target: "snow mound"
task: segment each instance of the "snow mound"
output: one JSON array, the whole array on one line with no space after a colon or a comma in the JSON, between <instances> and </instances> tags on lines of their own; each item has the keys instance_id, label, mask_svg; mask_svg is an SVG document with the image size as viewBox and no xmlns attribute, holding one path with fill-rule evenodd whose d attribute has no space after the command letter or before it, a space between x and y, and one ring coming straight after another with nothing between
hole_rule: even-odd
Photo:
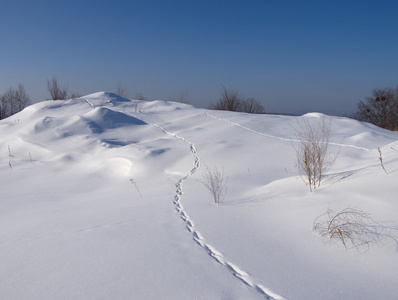
<instances>
[{"instance_id":1,"label":"snow mound","mask_svg":"<svg viewBox=\"0 0 398 300\"><path fill-rule=\"evenodd\" d=\"M326 115L321 113L311 112L313 113L308 113L301 116L306 117L321 118L326 116Z\"/></svg>"},{"instance_id":2,"label":"snow mound","mask_svg":"<svg viewBox=\"0 0 398 300\"><path fill-rule=\"evenodd\" d=\"M121 102L130 102L132 101L128 99L120 96L114 93L101 91L103 92L98 92L94 93L81 97L81 98L89 100L105 100L105 101L114 103Z\"/></svg>"},{"instance_id":3,"label":"snow mound","mask_svg":"<svg viewBox=\"0 0 398 300\"><path fill-rule=\"evenodd\" d=\"M0 201L0 266L0 299L254 299L321 299L325 300L376 299L397 299L398 271L397 183L398 179L398 134L347 118L331 117L331 149L339 153L335 164L325 175L322 185L310 194L294 165L297 157L294 124L303 120L315 125L324 114L310 113L300 117L288 116L257 115L222 111L210 111L175 102L130 100L112 93L100 92L70 100L45 101L31 106L9 118L0 121L0 178L2 187ZM348 207L358 207L373 216L380 224L376 227L382 238L381 248L365 242L361 255L312 231L314 220L330 209L339 211ZM228 180L225 201L217 206L202 181L206 166L219 168Z\"/></svg>"},{"instance_id":4,"label":"snow mound","mask_svg":"<svg viewBox=\"0 0 398 300\"><path fill-rule=\"evenodd\" d=\"M123 126L134 125L145 125L146 123L134 117L121 112L116 111L109 109L105 107L98 107L85 114L84 117L94 123L100 129L115 128Z\"/></svg>"},{"instance_id":5,"label":"snow mound","mask_svg":"<svg viewBox=\"0 0 398 300\"><path fill-rule=\"evenodd\" d=\"M102 171L102 172L112 176L126 176L130 174L130 171L132 167L132 163L129 159L118 157L113 157L115 158L110 158L106 160L101 161L99 164L97 164L98 171Z\"/></svg>"}]
</instances>

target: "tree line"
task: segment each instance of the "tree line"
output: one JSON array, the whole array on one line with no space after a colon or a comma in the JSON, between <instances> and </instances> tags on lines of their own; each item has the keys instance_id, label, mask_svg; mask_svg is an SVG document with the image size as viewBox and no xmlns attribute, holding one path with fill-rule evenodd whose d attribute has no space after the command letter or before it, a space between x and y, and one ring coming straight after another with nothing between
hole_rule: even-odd
<instances>
[{"instance_id":1,"label":"tree line","mask_svg":"<svg viewBox=\"0 0 398 300\"><path fill-rule=\"evenodd\" d=\"M365 100L359 101L357 104L357 108L356 112L348 117L373 124L379 127L390 130L398 131L398 87L395 89L391 88L373 89L370 97L365 97ZM238 91L229 89L229 90L223 86L222 94L217 103L211 106L210 109L243 112L260 114L265 112L264 108L259 101L252 98L245 98L239 95Z\"/></svg>"},{"instance_id":2,"label":"tree line","mask_svg":"<svg viewBox=\"0 0 398 300\"><path fill-rule=\"evenodd\" d=\"M30 98L27 93L23 85L19 84L17 88L10 87L3 95L0 95L0 119L6 118L22 110L26 107L30 105ZM47 87L50 94L52 100L64 100L70 98L75 98L79 97L75 92L69 96L68 93L68 88L60 86L56 77L54 76L51 80L47 80Z\"/></svg>"},{"instance_id":3,"label":"tree line","mask_svg":"<svg viewBox=\"0 0 398 300\"><path fill-rule=\"evenodd\" d=\"M0 97L0 119L6 118L20 111L26 107L30 104L30 99L25 90L24 86L20 83L16 89L11 87L2 95Z\"/></svg>"}]
</instances>

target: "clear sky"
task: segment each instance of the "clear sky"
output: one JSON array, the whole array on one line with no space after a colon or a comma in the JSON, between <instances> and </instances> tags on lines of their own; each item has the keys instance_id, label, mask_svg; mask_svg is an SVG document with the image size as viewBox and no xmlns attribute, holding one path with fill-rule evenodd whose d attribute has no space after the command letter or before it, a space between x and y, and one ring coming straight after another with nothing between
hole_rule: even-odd
<instances>
[{"instance_id":1,"label":"clear sky","mask_svg":"<svg viewBox=\"0 0 398 300\"><path fill-rule=\"evenodd\" d=\"M151 100L158 99L168 100L184 92L189 93L193 106L207 107L218 100L223 86L240 91L241 95L259 100L267 112L302 113L314 111L338 115L355 112L357 102L370 95L373 88L395 87L398 83L398 0L377 1L325 0L304 1L270 0L200 0L146 0L138 1L78 0L59 1L2 0L0 14L0 93L22 82L34 102L50 98L46 83L53 75L72 92L82 95L100 91L116 91L117 81L125 87L130 99L140 92Z\"/></svg>"}]
</instances>

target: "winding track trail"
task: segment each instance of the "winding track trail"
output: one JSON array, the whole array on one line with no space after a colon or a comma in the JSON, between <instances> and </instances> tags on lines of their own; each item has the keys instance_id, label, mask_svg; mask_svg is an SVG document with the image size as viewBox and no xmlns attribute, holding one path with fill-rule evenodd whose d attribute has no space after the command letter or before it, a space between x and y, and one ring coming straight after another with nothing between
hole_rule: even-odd
<instances>
[{"instance_id":1,"label":"winding track trail","mask_svg":"<svg viewBox=\"0 0 398 300\"><path fill-rule=\"evenodd\" d=\"M226 260L223 254L205 241L205 239L200 232L196 230L194 223L181 204L181 198L183 194L183 185L184 181L194 174L200 168L200 158L193 143L183 137L168 131L159 125L145 120L130 112L129 114L161 130L166 134L181 140L189 145L191 153L194 157L194 165L187 175L179 179L176 184L176 190L173 202L176 210L180 217L186 225L187 230L192 234L193 240L209 254L213 259L224 267L237 278L245 284L253 288L268 300L283 300L284 298L274 293L263 285L255 282L249 274L234 264Z\"/></svg>"},{"instance_id":2,"label":"winding track trail","mask_svg":"<svg viewBox=\"0 0 398 300\"><path fill-rule=\"evenodd\" d=\"M239 124L226 119L220 118L212 115L205 111L205 115L214 119L217 120L228 123L234 126L238 127L256 134L271 138L289 142L300 142L300 140L280 137L271 135L254 130ZM329 145L332 145L340 147L347 147L365 151L368 152L373 151L377 151L377 149L370 149L353 145L349 144L341 144L337 143L329 142Z\"/></svg>"}]
</instances>

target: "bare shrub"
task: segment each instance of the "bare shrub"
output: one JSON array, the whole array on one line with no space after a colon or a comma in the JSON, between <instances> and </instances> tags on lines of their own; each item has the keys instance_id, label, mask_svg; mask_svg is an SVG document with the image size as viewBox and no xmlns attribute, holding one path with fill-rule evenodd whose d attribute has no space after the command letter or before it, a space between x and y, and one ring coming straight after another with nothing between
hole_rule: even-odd
<instances>
[{"instance_id":1,"label":"bare shrub","mask_svg":"<svg viewBox=\"0 0 398 300\"><path fill-rule=\"evenodd\" d=\"M223 85L223 89L221 97L218 102L214 105L211 106L212 109L218 110L235 111L239 111L243 98L240 96L238 91L231 89L227 90Z\"/></svg>"},{"instance_id":2,"label":"bare shrub","mask_svg":"<svg viewBox=\"0 0 398 300\"><path fill-rule=\"evenodd\" d=\"M148 98L144 96L141 92L137 93L136 92L135 98L136 100L140 100L147 101L148 99Z\"/></svg>"},{"instance_id":3,"label":"bare shrub","mask_svg":"<svg viewBox=\"0 0 398 300\"><path fill-rule=\"evenodd\" d=\"M205 169L203 177L203 181L200 181L211 193L213 197L214 201L217 205L224 201L227 190L227 177L225 180L224 175L224 170L220 171L219 171L217 167L212 168L205 165Z\"/></svg>"},{"instance_id":4,"label":"bare shrub","mask_svg":"<svg viewBox=\"0 0 398 300\"><path fill-rule=\"evenodd\" d=\"M210 109L220 110L233 111L251 113L256 113L258 114L265 113L264 107L261 104L261 103L253 98L249 98L245 99L244 97L240 96L238 91L231 89L227 90L223 85L223 89L221 97L215 105L211 105Z\"/></svg>"},{"instance_id":5,"label":"bare shrub","mask_svg":"<svg viewBox=\"0 0 398 300\"><path fill-rule=\"evenodd\" d=\"M50 80L47 80L47 86L52 98L52 100L65 100L67 97L68 90L66 87L62 87L60 86L56 77L57 76L52 76L54 77Z\"/></svg>"},{"instance_id":6,"label":"bare shrub","mask_svg":"<svg viewBox=\"0 0 398 300\"><path fill-rule=\"evenodd\" d=\"M242 101L240 111L248 113L259 114L264 114L265 112L264 108L259 101L258 101L253 98L248 98Z\"/></svg>"},{"instance_id":7,"label":"bare shrub","mask_svg":"<svg viewBox=\"0 0 398 300\"><path fill-rule=\"evenodd\" d=\"M125 97L127 97L127 93L126 89L119 80L116 84L116 94L120 96L121 97L127 98Z\"/></svg>"},{"instance_id":8,"label":"bare shrub","mask_svg":"<svg viewBox=\"0 0 398 300\"><path fill-rule=\"evenodd\" d=\"M181 92L180 95L179 93L175 99L170 99L170 101L173 101L186 104L191 104L191 99L188 92Z\"/></svg>"},{"instance_id":9,"label":"bare shrub","mask_svg":"<svg viewBox=\"0 0 398 300\"><path fill-rule=\"evenodd\" d=\"M71 100L72 99L80 98L82 96L78 93L72 93L70 96Z\"/></svg>"},{"instance_id":10,"label":"bare shrub","mask_svg":"<svg viewBox=\"0 0 398 300\"><path fill-rule=\"evenodd\" d=\"M351 207L347 208L338 212L328 209L326 213L316 218L313 225L313 230L319 233L323 237L327 237L331 242L336 240L342 243L347 250L354 248L359 251L362 246L369 246L370 242L378 244L381 239L381 234L376 230L380 224L373 219L369 214L359 209Z\"/></svg>"},{"instance_id":11,"label":"bare shrub","mask_svg":"<svg viewBox=\"0 0 398 300\"><path fill-rule=\"evenodd\" d=\"M297 127L294 127L299 144L295 149L296 153L296 166L300 175L309 186L311 192L315 189L320 186L324 175L333 165L338 154L338 150L336 153L330 153L329 148L329 144L331 132L331 122L329 118L328 121L325 117L321 117L317 125L311 125L307 119L303 119L303 121L299 121Z\"/></svg>"}]
</instances>

